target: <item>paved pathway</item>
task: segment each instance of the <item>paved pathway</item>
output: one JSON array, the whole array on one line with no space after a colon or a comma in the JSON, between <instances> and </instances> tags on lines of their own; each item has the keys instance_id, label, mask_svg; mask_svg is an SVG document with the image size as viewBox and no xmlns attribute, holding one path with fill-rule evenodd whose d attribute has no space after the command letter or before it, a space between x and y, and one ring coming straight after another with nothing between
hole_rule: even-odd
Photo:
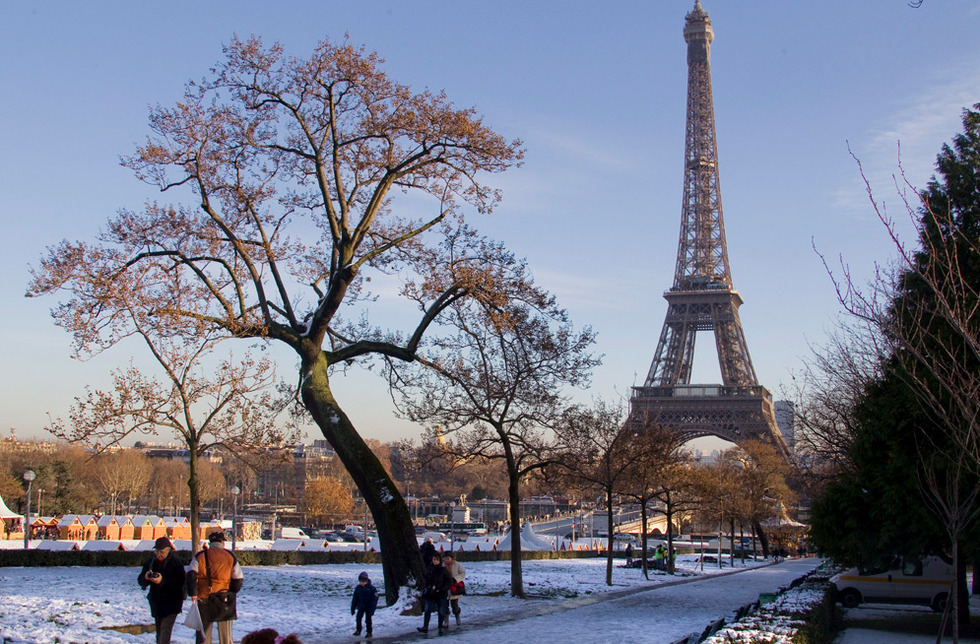
<instances>
[{"instance_id":1,"label":"paved pathway","mask_svg":"<svg viewBox=\"0 0 980 644\"><path fill-rule=\"evenodd\" d=\"M821 561L812 559L788 560L779 564L707 577L681 579L652 587L632 588L542 605L530 601L527 609L476 622L464 622L462 628L451 627L446 636L455 644L498 642L537 642L541 644L558 640L571 644L622 642L640 642L652 644L668 644L693 632L700 632L710 623L721 617L730 619L741 605L757 600L760 593L773 592L816 567ZM402 642L428 640L439 637L433 628L428 635L409 633L374 638L374 642Z\"/></svg>"}]
</instances>

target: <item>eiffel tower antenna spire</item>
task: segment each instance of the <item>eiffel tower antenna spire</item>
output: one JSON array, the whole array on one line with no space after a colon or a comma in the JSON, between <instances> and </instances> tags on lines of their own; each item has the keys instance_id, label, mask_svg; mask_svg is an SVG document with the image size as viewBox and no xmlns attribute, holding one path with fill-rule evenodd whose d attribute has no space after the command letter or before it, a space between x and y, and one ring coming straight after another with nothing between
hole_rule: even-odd
<instances>
[{"instance_id":1,"label":"eiffel tower antenna spire","mask_svg":"<svg viewBox=\"0 0 980 644\"><path fill-rule=\"evenodd\" d=\"M699 0L695 0L694 9L686 15L683 33L687 46L688 84L683 196L679 239L673 284L664 295L669 307L653 360L643 387L635 387L630 411L634 421L655 422L672 428L689 438L711 434L735 442L748 438L771 439L786 453L786 447L776 425L770 393L757 382L738 313L743 297L734 289L729 263L722 208L710 67L710 48L715 32ZM722 381L720 385L690 385L696 338L699 331L712 331L715 339Z\"/></svg>"}]
</instances>

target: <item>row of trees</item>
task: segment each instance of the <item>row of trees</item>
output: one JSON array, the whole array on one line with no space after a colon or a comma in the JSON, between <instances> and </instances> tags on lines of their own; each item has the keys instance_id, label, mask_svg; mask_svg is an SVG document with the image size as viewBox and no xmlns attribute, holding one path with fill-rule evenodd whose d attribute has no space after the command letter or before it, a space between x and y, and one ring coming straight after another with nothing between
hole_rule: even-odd
<instances>
[{"instance_id":1,"label":"row of trees","mask_svg":"<svg viewBox=\"0 0 980 644\"><path fill-rule=\"evenodd\" d=\"M25 470L35 471L36 478L32 485L32 511L54 516L67 513L98 513L112 514L153 512L172 513L176 508L187 507L189 492L187 485L190 470L183 462L166 459L152 459L134 448L95 454L77 445L61 444L54 450L30 449L0 452L0 495L16 511L22 511L26 504L24 484L21 479ZM230 499L226 477L230 473L211 463L204 463L200 470L200 495L205 502L215 502L223 498Z\"/></svg>"},{"instance_id":2,"label":"row of trees","mask_svg":"<svg viewBox=\"0 0 980 644\"><path fill-rule=\"evenodd\" d=\"M918 233L917 245L905 245L890 214L867 186L871 204L896 247L896 263L879 269L870 285L855 284L846 269L834 279L848 317L830 344L819 351L803 381L802 412L813 457L815 479L824 482L813 507L813 541L844 564L868 564L881 555L936 553L951 557L959 576L949 601L958 616L954 625L968 621L965 561L979 561L980 467L980 285L980 107L964 111L963 130L938 154L936 174L924 190L917 190L901 175L897 182L901 207Z\"/></svg>"}]
</instances>

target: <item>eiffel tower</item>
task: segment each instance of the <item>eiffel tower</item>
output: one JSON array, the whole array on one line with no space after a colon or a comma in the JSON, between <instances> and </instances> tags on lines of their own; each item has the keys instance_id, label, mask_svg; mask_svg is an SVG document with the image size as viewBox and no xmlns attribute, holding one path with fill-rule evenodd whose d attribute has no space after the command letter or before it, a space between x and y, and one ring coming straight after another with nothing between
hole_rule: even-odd
<instances>
[{"instance_id":1,"label":"eiffel tower","mask_svg":"<svg viewBox=\"0 0 980 644\"><path fill-rule=\"evenodd\" d=\"M733 286L727 250L720 194L718 163L710 69L710 46L714 33L708 16L698 0L687 17L683 35L688 46L688 88L684 183L680 236L673 285L664 295L669 307L651 367L642 387L634 387L629 409L631 423L658 424L676 431L685 440L711 435L736 443L749 439L766 440L789 458L789 451L777 426L771 395L757 380L738 313L743 298ZM713 331L723 384L690 384L697 332Z\"/></svg>"}]
</instances>

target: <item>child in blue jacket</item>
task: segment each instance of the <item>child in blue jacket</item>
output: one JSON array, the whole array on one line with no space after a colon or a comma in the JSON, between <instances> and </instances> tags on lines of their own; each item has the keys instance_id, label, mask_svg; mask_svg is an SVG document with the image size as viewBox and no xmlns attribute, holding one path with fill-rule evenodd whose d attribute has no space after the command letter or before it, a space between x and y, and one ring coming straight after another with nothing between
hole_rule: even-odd
<instances>
[{"instance_id":1,"label":"child in blue jacket","mask_svg":"<svg viewBox=\"0 0 980 644\"><path fill-rule=\"evenodd\" d=\"M358 578L358 585L353 592L351 608L351 614L356 616L356 629L353 635L357 636L361 635L362 625L362 618L365 622L366 628L366 637L372 637L372 617L377 607L379 594L377 590L371 583L367 572L361 572Z\"/></svg>"}]
</instances>

